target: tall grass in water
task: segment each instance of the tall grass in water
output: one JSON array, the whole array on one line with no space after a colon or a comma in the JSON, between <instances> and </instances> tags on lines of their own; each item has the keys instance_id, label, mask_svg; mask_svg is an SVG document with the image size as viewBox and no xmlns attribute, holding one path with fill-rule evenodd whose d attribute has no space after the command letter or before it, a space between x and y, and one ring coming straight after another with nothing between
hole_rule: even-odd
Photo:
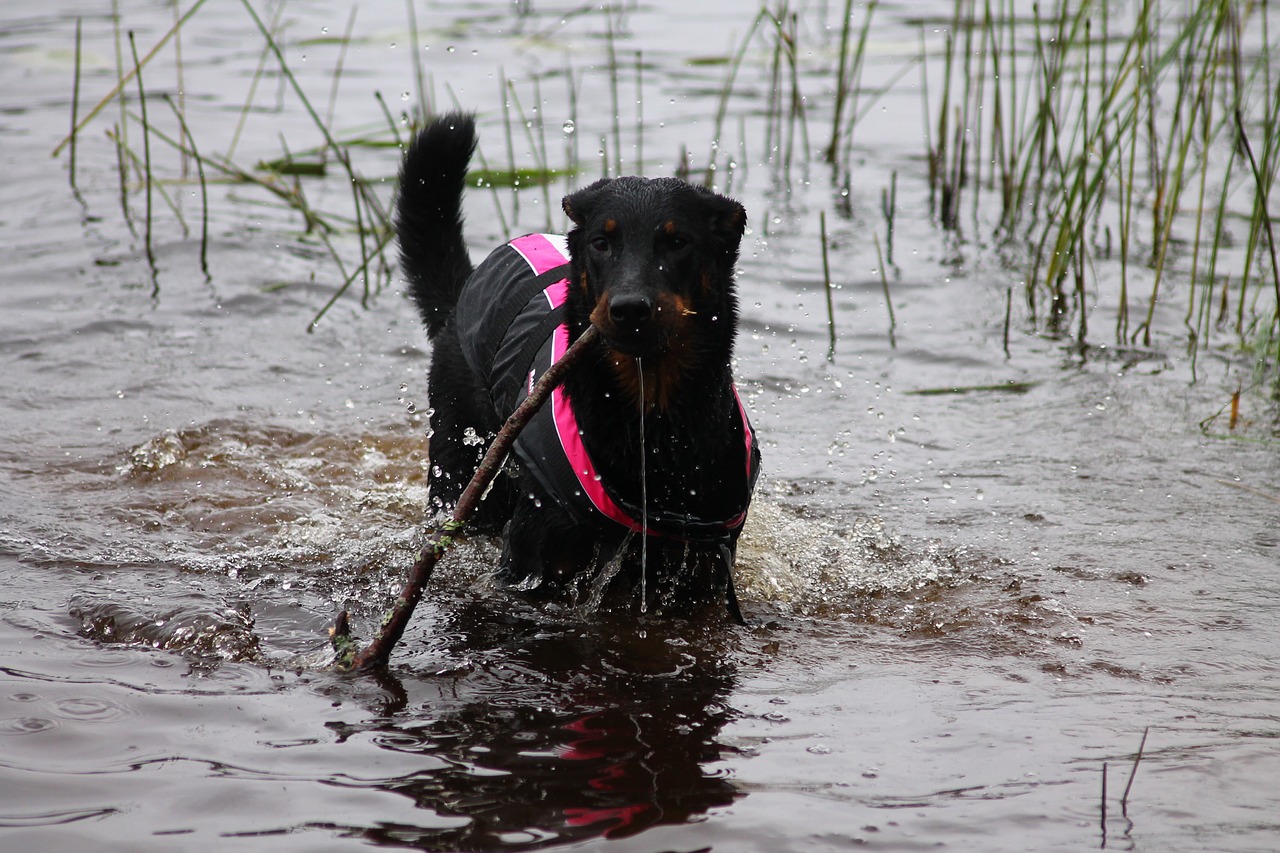
<instances>
[{"instance_id":1,"label":"tall grass in water","mask_svg":"<svg viewBox=\"0 0 1280 853\"><path fill-rule=\"evenodd\" d=\"M841 33L832 123L831 138L825 150L824 157L828 163L837 164L842 151L841 138L852 138L854 121L845 126L846 107L851 101L850 110L856 115L856 97L860 83L867 42L873 16L877 3L873 0L867 6L864 22L859 35L856 46L851 46L853 9L853 0L846 0L841 23Z\"/></svg>"},{"instance_id":2,"label":"tall grass in water","mask_svg":"<svg viewBox=\"0 0 1280 853\"><path fill-rule=\"evenodd\" d=\"M1272 345L1280 328L1280 262L1276 262L1270 200L1280 162L1280 88L1272 79L1265 5L1219 0L1197 4L1141 0L1125 20L1115 20L1116 7L1101 0L1033 7L1029 24L1011 0L957 0L942 47L936 130L929 147L930 178L938 223L947 230L968 227L1026 249L1025 299L1033 319L1052 334L1071 333L1086 345L1089 313L1100 308L1114 312L1116 343L1150 346L1159 308L1173 287L1188 288L1186 318L1192 348L1207 342L1211 325L1232 327L1241 342L1268 341L1262 358L1274 365L1278 355ZM1119 289L1097 270L1119 251ZM1232 223L1249 223L1242 251L1229 245ZM1234 316L1212 310L1214 293L1234 308ZM1172 262L1184 263L1190 245L1190 268L1171 280ZM994 191L995 204L978 204L982 189Z\"/></svg>"},{"instance_id":3,"label":"tall grass in water","mask_svg":"<svg viewBox=\"0 0 1280 853\"><path fill-rule=\"evenodd\" d=\"M153 294L158 291L159 286L152 237L152 224L153 212L152 205L153 191L150 146L150 128L147 117L145 92L134 35L131 30L128 35L135 71L135 79L138 87L144 150L145 210L145 251L153 282Z\"/></svg>"},{"instance_id":4,"label":"tall grass in water","mask_svg":"<svg viewBox=\"0 0 1280 853\"><path fill-rule=\"evenodd\" d=\"M881 95L919 65L926 123L923 138L904 142L926 152L933 215L948 240L998 241L1025 266L1020 294L1037 329L1090 346L1103 334L1126 346L1147 346L1170 331L1168 304L1180 305L1172 331L1185 335L1194 352L1212 342L1249 346L1274 365L1280 333L1280 267L1272 222L1276 174L1280 166L1280 84L1271 72L1267 5L1237 1L1134 0L1130 5L1084 0L1029 4L1013 0L954 0L942 36L921 32L920 63L908 60L875 91L862 86L875 42L870 32L900 5L771 1L751 7L722 56L708 61L724 68L708 137L684 139L676 172L721 188L740 190L748 130L764 133L762 156L777 187L792 188L791 171L826 162L845 192L836 209L852 217L853 135ZM177 104L178 128L167 134L153 115L143 142L190 160L213 179L251 184L299 216L307 233L329 253L340 278L329 304L360 283L365 301L390 275L389 183L370 181L356 168L359 149L400 147L432 108L431 87L420 53L412 3L407 12L417 96L397 115L376 95L376 131L347 134L334 127L334 104L356 12L337 43L342 51L327 86L329 107L318 111L292 70L283 38L284 1L266 22L241 0L262 47L240 120L247 125L260 78L276 72L283 93L310 118L317 141L308 147L281 142L285 156L248 166L235 163L238 127L225 154L211 154L184 129L196 121ZM518 226L512 215L535 199L541 228L555 226L551 180L571 188L583 139L590 151L599 140L600 173L653 172L644 159L644 59L627 47L627 4L586 5L566 17L586 19L600 40L595 97L612 110L577 110L592 75L577 53L561 67L515 81L499 75L499 103L486 111L505 123L506 133L479 152L471 183L491 190L501 232ZM205 0L193 0L167 33L130 68L121 60L117 84L92 110L76 110L70 141L109 104L121 103L116 132L122 208L133 229L129 198L159 164L133 152L128 125L139 126L132 79L190 23ZM877 265L883 274L895 264L896 179L880 203L888 224ZM543 84L561 76L569 119L548 124ZM340 193L314 191L317 183L336 179L349 185ZM149 183L176 214L163 180ZM634 126L623 101L634 85ZM706 161L693 163L689 151L706 151Z\"/></svg>"},{"instance_id":5,"label":"tall grass in water","mask_svg":"<svg viewBox=\"0 0 1280 853\"><path fill-rule=\"evenodd\" d=\"M353 162L352 151L362 147L396 147L401 141L397 122L381 107L388 120L386 138L361 134L340 141L331 129L335 98L354 21L354 9L339 43L340 53L330 89L327 116L323 118L295 76L279 37L284 2L277 4L271 24L264 23L248 0L240 4L263 42L261 57L227 152L220 155L200 152L181 102L164 95L170 104L177 127L166 133L147 112L148 96L142 86L144 69L170 45L180 81L184 79L178 47L181 30L189 25L206 0L194 0L183 14L175 6L173 26L141 57L129 38L134 53L131 67L119 61L116 84L89 111L80 111L78 91L73 100L76 106L69 135L52 153L74 143L83 130L110 102L121 102L121 119L108 134L116 145L120 167L121 202L126 221L133 227L129 203L135 173L147 201L143 235L149 266L154 270L152 192L165 201L186 234L180 206L166 193L165 186L187 181L188 162L195 162L201 189L202 224L200 264L208 276L208 172L222 180L251 185L265 191L300 215L305 231L320 242L333 259L341 281L312 321L310 328L356 283L362 284L361 300L366 303L374 290L390 279L392 264L385 254L394 234L387 201L378 195L379 182L361 176ZM250 166L236 165L234 152L253 106L260 79L273 63L281 80L310 118L321 144L292 151L287 140L281 139L283 156ZM325 178L332 166L348 185L347 206L330 202L327 210L314 207L304 187L304 178ZM169 164L153 152L154 143L169 147L182 165L176 177L165 170ZM354 264L348 262L334 235L351 234L358 256ZM136 154L129 141L129 124L142 127L142 156ZM419 87L418 104L429 103L419 62L414 69ZM136 83L138 111L135 115L126 87ZM410 127L421 118L421 114L403 119Z\"/></svg>"}]
</instances>

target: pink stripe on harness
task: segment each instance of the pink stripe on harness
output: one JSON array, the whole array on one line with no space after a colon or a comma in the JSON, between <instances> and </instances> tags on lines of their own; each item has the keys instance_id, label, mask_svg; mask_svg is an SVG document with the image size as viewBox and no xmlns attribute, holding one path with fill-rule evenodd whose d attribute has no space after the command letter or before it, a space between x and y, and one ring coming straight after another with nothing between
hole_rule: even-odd
<instances>
[{"instance_id":1,"label":"pink stripe on harness","mask_svg":"<svg viewBox=\"0 0 1280 853\"><path fill-rule=\"evenodd\" d=\"M606 491L592 460L587 452L571 405L562 384L553 391L551 402L553 419L562 448L574 472L580 487L598 511L615 522L633 530L640 530L640 525L616 504ZM557 235L532 234L512 240L511 245L526 261L536 276L563 264L568 260L566 242ZM561 324L553 333L551 363L558 362L570 345L568 324ZM567 278L548 286L544 292L552 309L557 308L567 300L569 282Z\"/></svg>"},{"instance_id":2,"label":"pink stripe on harness","mask_svg":"<svg viewBox=\"0 0 1280 853\"><path fill-rule=\"evenodd\" d=\"M532 234L513 239L509 244L527 261L535 276L569 262L566 238L561 235Z\"/></svg>"}]
</instances>

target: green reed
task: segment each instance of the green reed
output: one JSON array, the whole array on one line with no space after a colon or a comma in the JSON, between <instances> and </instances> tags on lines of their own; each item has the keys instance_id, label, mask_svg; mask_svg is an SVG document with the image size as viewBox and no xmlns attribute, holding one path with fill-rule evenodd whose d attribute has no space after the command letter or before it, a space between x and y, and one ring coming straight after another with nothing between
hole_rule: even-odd
<instances>
[{"instance_id":1,"label":"green reed","mask_svg":"<svg viewBox=\"0 0 1280 853\"><path fill-rule=\"evenodd\" d=\"M829 343L827 357L827 361L833 361L836 349L837 337L832 293L833 285L831 280L826 222L826 211L821 209L819 218L821 253L823 276L823 286L828 322Z\"/></svg>"},{"instance_id":2,"label":"green reed","mask_svg":"<svg viewBox=\"0 0 1280 853\"><path fill-rule=\"evenodd\" d=\"M271 49L269 43L264 43L258 54L257 65L251 78L247 94L238 116L238 120L225 156L229 160L233 159L242 133L249 119L251 110L256 99L259 86L271 57ZM276 34L280 32L282 19L288 0L282 0L277 5L270 26L270 32Z\"/></svg>"},{"instance_id":3,"label":"green reed","mask_svg":"<svg viewBox=\"0 0 1280 853\"><path fill-rule=\"evenodd\" d=\"M109 92L101 98L97 104L73 126L72 131L57 144L51 153L56 157L71 141L75 134L80 132L112 101L122 97L125 88L138 72L156 56L204 4L207 0L196 0L193 4L157 42L132 69L125 68L119 54L117 58L117 81ZM114 21L118 24L118 15L114 15ZM120 100L123 115L123 100Z\"/></svg>"},{"instance_id":4,"label":"green reed","mask_svg":"<svg viewBox=\"0 0 1280 853\"><path fill-rule=\"evenodd\" d=\"M725 79L721 88L713 121L708 162L704 175L704 184L710 187L714 182L718 168L719 153L723 150L724 128L738 75L744 63L746 55L763 23L771 18L767 9L762 8L753 18L744 37L727 63ZM693 170L690 155L683 144L675 175L688 180Z\"/></svg>"},{"instance_id":5,"label":"green reed","mask_svg":"<svg viewBox=\"0 0 1280 853\"><path fill-rule=\"evenodd\" d=\"M105 135L116 148L118 177L121 193L126 194L130 191L130 173L137 173L145 194L145 181L149 172L145 156L127 145L114 125ZM169 193L164 184L152 176L152 192L161 200L172 215L185 236L190 232L180 205ZM141 125L142 121L139 114L129 113L127 117ZM126 215L129 227L133 228L131 209L126 208ZM158 133L153 126L150 133L153 139L157 137Z\"/></svg>"},{"instance_id":6,"label":"green reed","mask_svg":"<svg viewBox=\"0 0 1280 853\"><path fill-rule=\"evenodd\" d=\"M606 27L605 29L610 102L611 108L609 115L612 135L614 162L610 169L607 158L605 162L605 175L619 176L623 174L623 152L621 128L621 113L619 97L619 79L620 73L618 55L616 47L617 30L621 13L616 3L609 3L604 7Z\"/></svg>"},{"instance_id":7,"label":"green reed","mask_svg":"<svg viewBox=\"0 0 1280 853\"><path fill-rule=\"evenodd\" d=\"M81 78L82 46L82 18L77 17L76 22L74 57L74 66L73 89L71 105L71 129L69 135L69 178L71 189L76 190L76 146Z\"/></svg>"},{"instance_id":8,"label":"green reed","mask_svg":"<svg viewBox=\"0 0 1280 853\"><path fill-rule=\"evenodd\" d=\"M697 61L725 66L708 139L684 139L675 172L727 191L745 179L747 131L763 130L763 155L776 186L790 186L792 168L829 164L840 216L854 217L854 133L879 98L919 64L924 126L921 140L932 217L948 241L994 244L1023 267L1021 295L1034 328L1090 346L1102 327L1120 345L1149 347L1172 330L1160 327L1163 307L1176 300L1191 355L1229 335L1272 367L1280 362L1280 267L1272 219L1276 176L1280 168L1280 88L1271 71L1267 6L1227 0L1197 4L1141 0L1126 8L1101 0L1026 5L1015 0L953 0L946 32L936 38L921 28L918 62L908 61L874 92L863 87L872 27L887 11L873 0L859 16L852 3L802 4L772 0L761 5L723 57ZM337 96L357 15L353 7L341 37L324 110L317 110L292 71L284 44L283 1L266 23L242 0L263 47L226 154L198 151L180 103L173 108L180 128L169 135L125 107L126 88L167 44L179 51L181 33L205 1L196 0L131 68L118 59L117 85L82 115L77 71L70 131L58 154L113 100L122 105L115 131L122 211L131 230L130 193L156 191L181 220L146 149L155 141L198 166L202 189L202 267L207 268L207 177L256 187L299 216L306 231L329 252L341 282L330 305L360 281L364 303L391 277L386 252L394 231L385 182L364 177L355 163L356 148L400 147L431 110L430 83L420 53L414 3L406 4L416 98L405 114L375 94L378 125L357 134L335 128ZM569 17L591 16L602 46L609 114L584 122L577 105L588 71L572 64L518 82L498 74L504 154L493 169L482 148L471 183L490 189L500 232L508 234L532 192L542 208L540 226L553 227L552 183L563 177L566 192L579 172L581 139L599 143L601 173L644 172L644 57L626 49L626 6L615 2L571 12ZM263 75L278 68L282 94L304 109L321 141L313 147L281 145L286 155L246 167L233 162ZM894 265L897 173L879 200L887 229L875 246L894 334L886 271ZM562 75L568 116L561 153L549 150L543 82ZM801 43L824 29L828 12L841 15L828 42ZM306 191L334 178L349 182L347 194ZM766 89L766 103L737 108L753 85ZM129 123L143 126L142 157L129 144ZM829 122L829 134L811 146L808 125ZM623 93L635 85L635 116L624 116ZM706 163L692 161L689 150L708 150ZM1013 294L1005 303L1005 351ZM1102 310L1114 323L1089 323Z\"/></svg>"},{"instance_id":9,"label":"green reed","mask_svg":"<svg viewBox=\"0 0 1280 853\"><path fill-rule=\"evenodd\" d=\"M877 257L877 266L883 295L885 300L889 323L888 330L888 336L891 348L896 348L896 317L890 292L884 253L882 251L878 235L873 233L873 240Z\"/></svg>"},{"instance_id":10,"label":"green reed","mask_svg":"<svg viewBox=\"0 0 1280 853\"><path fill-rule=\"evenodd\" d=\"M207 279L210 275L208 263L209 223L208 190L203 161L200 157L194 138L189 131L183 113L172 99L166 94L165 99L171 108L182 130L181 139L190 145L197 170L201 196L201 237L200 260L201 269Z\"/></svg>"},{"instance_id":11,"label":"green reed","mask_svg":"<svg viewBox=\"0 0 1280 853\"><path fill-rule=\"evenodd\" d=\"M153 282L153 293L158 292L159 288L155 257L153 249L152 224L153 173L151 165L150 128L147 115L146 95L133 31L129 31L128 37L135 68L135 80L137 85L143 137L145 197L145 251Z\"/></svg>"},{"instance_id":12,"label":"green reed","mask_svg":"<svg viewBox=\"0 0 1280 853\"><path fill-rule=\"evenodd\" d=\"M409 39L419 120L424 122L431 113L429 98L430 87L427 81L419 48L419 33L414 0L406 0L406 6L409 29ZM354 17L355 7L353 7L352 16Z\"/></svg>"},{"instance_id":13,"label":"green reed","mask_svg":"<svg viewBox=\"0 0 1280 853\"><path fill-rule=\"evenodd\" d=\"M1280 98L1271 80L1265 12L1228 0L1169 9L1159 0L1141 0L1118 38L1111 6L1104 2L1061 3L1047 16L1034 4L1029 24L1016 18L1013 4L956 0L941 54L939 107L925 110L934 116L928 147L930 192L939 227L956 232L963 225L1025 249L1028 269L1024 294L1032 318L1054 335L1067 330L1085 344L1098 265L1111 257L1113 229L1118 236L1119 292L1114 305L1116 342L1151 346L1158 305L1165 303L1174 245L1191 245L1189 278L1186 321L1193 347L1206 341L1213 292L1225 300L1229 279L1236 335L1280 327L1280 275L1269 203L1280 161ZM1263 26L1262 49L1246 56L1240 35L1248 16ZM1226 251L1227 223L1243 217L1250 225L1243 251ZM1137 279L1146 286L1141 317L1131 326L1130 311ZM1272 299L1259 298L1252 280L1265 275ZM1226 279L1221 268L1228 256L1240 267ZM979 203L984 188L995 190L995 205ZM1244 190L1250 207L1242 212L1235 199Z\"/></svg>"},{"instance_id":14,"label":"green reed","mask_svg":"<svg viewBox=\"0 0 1280 853\"><path fill-rule=\"evenodd\" d=\"M853 133L853 121L846 127L844 121L846 109L852 100L851 111L856 115L856 96L861 84L861 76L865 56L866 44L877 3L873 0L868 4L863 24L855 46L851 50L853 0L846 0L841 23L841 32L830 141L825 150L824 157L827 162L834 165L838 162L842 148L842 137L846 135L851 138Z\"/></svg>"}]
</instances>

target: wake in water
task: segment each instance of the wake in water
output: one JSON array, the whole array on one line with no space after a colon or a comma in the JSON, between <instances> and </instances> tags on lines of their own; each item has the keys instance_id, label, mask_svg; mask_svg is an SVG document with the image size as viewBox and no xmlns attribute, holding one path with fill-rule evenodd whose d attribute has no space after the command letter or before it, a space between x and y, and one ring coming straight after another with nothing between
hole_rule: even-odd
<instances>
[{"instance_id":1,"label":"wake in water","mask_svg":"<svg viewBox=\"0 0 1280 853\"><path fill-rule=\"evenodd\" d=\"M97 536L40 536L13 544L30 562L91 567L99 580L68 602L84 636L98 642L172 650L214 665L224 660L284 661L319 656L327 647L326 630L336 610L347 608L366 633L398 591L421 533L424 455L411 427L390 427L356 436L317 434L234 423L219 423L180 432L167 432L127 452L120 464L99 463L68 477L68 488L110 522ZM1069 635L1073 620L1047 597L1022 595L992 560L943 544L904 540L879 518L806 517L760 488L737 549L736 586L749 623L768 615L862 620L937 633L979 630L985 635ZM678 579L701 570L687 558L663 570L662 595L653 585L642 533L637 532L615 553L597 554L598 569L568 593L573 619L590 621L609 608L635 611L636 591L652 610L678 604ZM492 607L545 608L565 618L563 606L529 601L497 580L498 547L487 537L474 537L441 562L419 628L429 634L440 615L461 602L485 601ZM625 584L621 577L627 559L640 558L641 573Z\"/></svg>"},{"instance_id":2,"label":"wake in water","mask_svg":"<svg viewBox=\"0 0 1280 853\"><path fill-rule=\"evenodd\" d=\"M804 517L763 496L758 497L739 543L737 571L740 595L746 600L754 600L801 613L840 610L859 597L884 593L902 593L957 578L956 554L936 545L921 546L905 543L881 519L860 516L841 526L835 520Z\"/></svg>"}]
</instances>

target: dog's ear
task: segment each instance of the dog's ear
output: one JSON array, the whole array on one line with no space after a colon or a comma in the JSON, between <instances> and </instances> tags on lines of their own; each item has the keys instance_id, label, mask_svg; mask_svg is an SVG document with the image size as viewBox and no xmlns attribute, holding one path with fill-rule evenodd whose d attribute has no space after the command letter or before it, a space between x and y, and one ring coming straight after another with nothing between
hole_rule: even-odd
<instances>
[{"instance_id":1,"label":"dog's ear","mask_svg":"<svg viewBox=\"0 0 1280 853\"><path fill-rule=\"evenodd\" d=\"M575 225L580 226L590 217L592 211L600 197L602 189L613 179L603 178L567 196L562 199L562 207L565 213Z\"/></svg>"},{"instance_id":2,"label":"dog's ear","mask_svg":"<svg viewBox=\"0 0 1280 853\"><path fill-rule=\"evenodd\" d=\"M738 202L730 198L716 194L710 194L706 200L709 214L709 224L712 232L734 248L738 246L744 233L747 220L745 208Z\"/></svg>"}]
</instances>

